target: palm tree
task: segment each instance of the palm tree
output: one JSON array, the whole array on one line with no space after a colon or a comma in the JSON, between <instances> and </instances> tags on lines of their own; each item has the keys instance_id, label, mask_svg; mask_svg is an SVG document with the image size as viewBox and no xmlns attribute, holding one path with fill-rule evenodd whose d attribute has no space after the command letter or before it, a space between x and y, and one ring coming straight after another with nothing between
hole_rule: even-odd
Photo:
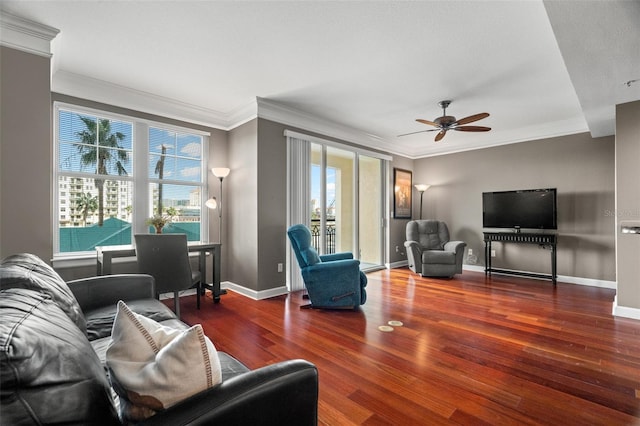
<instances>
[{"instance_id":1,"label":"palm tree","mask_svg":"<svg viewBox=\"0 0 640 426\"><path fill-rule=\"evenodd\" d=\"M118 143L126 137L122 132L111 132L111 123L109 119L98 119L97 121L88 117L79 117L85 125L86 129L75 134L80 138L82 144L78 146L78 150L81 156L81 165L86 166L97 165L97 175L108 175L108 169L112 162L115 162L115 168L119 176L128 174L123 164L129 161L128 152L124 150ZM104 187L105 179L96 178L95 183L98 193L98 225L102 227L104 220Z\"/></svg>"},{"instance_id":2,"label":"palm tree","mask_svg":"<svg viewBox=\"0 0 640 426\"><path fill-rule=\"evenodd\" d=\"M75 201L76 209L80 210L82 214L84 226L86 226L88 214L95 212L98 208L98 201L97 197L93 196L88 192L86 193L81 193Z\"/></svg>"},{"instance_id":3,"label":"palm tree","mask_svg":"<svg viewBox=\"0 0 640 426\"><path fill-rule=\"evenodd\" d=\"M156 164L155 170L155 174L157 174L159 179L158 190L158 203L157 214L162 216L163 206L163 186L162 182L164 171L164 166L166 154L167 149L171 147L162 143L161 148L161 154L159 159Z\"/></svg>"}]
</instances>

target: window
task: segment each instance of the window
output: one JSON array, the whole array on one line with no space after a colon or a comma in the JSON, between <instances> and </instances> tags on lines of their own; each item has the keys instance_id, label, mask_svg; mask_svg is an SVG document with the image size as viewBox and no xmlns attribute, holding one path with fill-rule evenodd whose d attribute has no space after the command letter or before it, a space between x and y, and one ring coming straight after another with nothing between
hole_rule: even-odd
<instances>
[{"instance_id":1,"label":"window","mask_svg":"<svg viewBox=\"0 0 640 426\"><path fill-rule=\"evenodd\" d=\"M209 134L193 130L144 121L133 117L124 117L105 112L55 103L55 142L56 156L55 221L54 255L91 253L98 246L131 244L134 233L156 232L145 223L148 217L155 215L170 216L171 222L163 231L169 233L186 233L189 240L198 241L207 232L206 214L202 215L201 207L206 194L205 149Z\"/></svg>"}]
</instances>

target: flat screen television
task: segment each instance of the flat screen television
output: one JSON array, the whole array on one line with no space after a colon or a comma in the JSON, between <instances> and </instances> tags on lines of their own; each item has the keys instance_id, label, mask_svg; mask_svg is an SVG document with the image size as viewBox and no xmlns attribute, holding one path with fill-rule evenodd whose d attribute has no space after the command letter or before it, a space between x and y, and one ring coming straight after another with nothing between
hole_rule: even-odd
<instances>
[{"instance_id":1,"label":"flat screen television","mask_svg":"<svg viewBox=\"0 0 640 426\"><path fill-rule=\"evenodd\" d=\"M556 188L546 189L516 190L509 191L489 192L483 192L483 228L513 228L517 230L524 229L557 229L557 192Z\"/></svg>"}]
</instances>

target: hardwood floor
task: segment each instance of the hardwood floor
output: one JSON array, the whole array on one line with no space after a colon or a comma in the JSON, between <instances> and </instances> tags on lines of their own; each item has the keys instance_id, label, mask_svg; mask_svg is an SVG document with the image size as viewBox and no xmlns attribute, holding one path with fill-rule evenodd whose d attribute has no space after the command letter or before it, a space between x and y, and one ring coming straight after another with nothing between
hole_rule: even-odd
<instances>
[{"instance_id":1,"label":"hardwood floor","mask_svg":"<svg viewBox=\"0 0 640 426\"><path fill-rule=\"evenodd\" d=\"M195 310L195 295L181 301L182 319L189 323L202 323L206 332L218 349L230 353L252 368L292 358L304 358L318 366L320 380L319 425L423 425L427 424L508 425L640 425L640 321L611 316L614 290L559 283L555 289L549 281L495 275L487 280L483 273L467 272L452 279L424 279L405 268L368 273L368 302L357 311L326 311L299 309L305 303L299 294L258 301L230 292L215 306L208 296L200 312ZM404 324L389 333L377 329L389 321L400 321Z\"/></svg>"}]
</instances>

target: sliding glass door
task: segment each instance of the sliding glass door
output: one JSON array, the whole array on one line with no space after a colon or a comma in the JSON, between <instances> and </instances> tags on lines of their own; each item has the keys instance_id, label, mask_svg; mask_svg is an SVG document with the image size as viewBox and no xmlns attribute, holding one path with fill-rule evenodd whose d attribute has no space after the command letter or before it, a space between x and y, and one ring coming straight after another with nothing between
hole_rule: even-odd
<instances>
[{"instance_id":1,"label":"sliding glass door","mask_svg":"<svg viewBox=\"0 0 640 426\"><path fill-rule=\"evenodd\" d=\"M322 254L348 251L355 252L356 244L356 223L354 211L356 197L355 176L355 153L344 150L311 143L311 221L309 225L312 232L314 247Z\"/></svg>"},{"instance_id":2,"label":"sliding glass door","mask_svg":"<svg viewBox=\"0 0 640 426\"><path fill-rule=\"evenodd\" d=\"M322 254L348 251L363 262L363 267L374 267L382 265L383 222L382 217L383 187L383 160L344 149L315 143L311 143L311 169L310 173L311 189L311 219L309 225L312 232L314 247Z\"/></svg>"},{"instance_id":3,"label":"sliding glass door","mask_svg":"<svg viewBox=\"0 0 640 426\"><path fill-rule=\"evenodd\" d=\"M384 180L387 157L359 149L309 136L287 131L288 149L288 226L302 222L309 226L312 236L312 244L320 254L351 252L361 261L361 269L365 270L383 267L384 227ZM289 252L288 284L291 291L304 288L294 256Z\"/></svg>"},{"instance_id":4,"label":"sliding glass door","mask_svg":"<svg viewBox=\"0 0 640 426\"><path fill-rule=\"evenodd\" d=\"M381 267L383 263L383 216L382 212L383 188L383 160L363 155L358 155L358 235L359 257L361 264L361 269L369 269Z\"/></svg>"}]
</instances>

